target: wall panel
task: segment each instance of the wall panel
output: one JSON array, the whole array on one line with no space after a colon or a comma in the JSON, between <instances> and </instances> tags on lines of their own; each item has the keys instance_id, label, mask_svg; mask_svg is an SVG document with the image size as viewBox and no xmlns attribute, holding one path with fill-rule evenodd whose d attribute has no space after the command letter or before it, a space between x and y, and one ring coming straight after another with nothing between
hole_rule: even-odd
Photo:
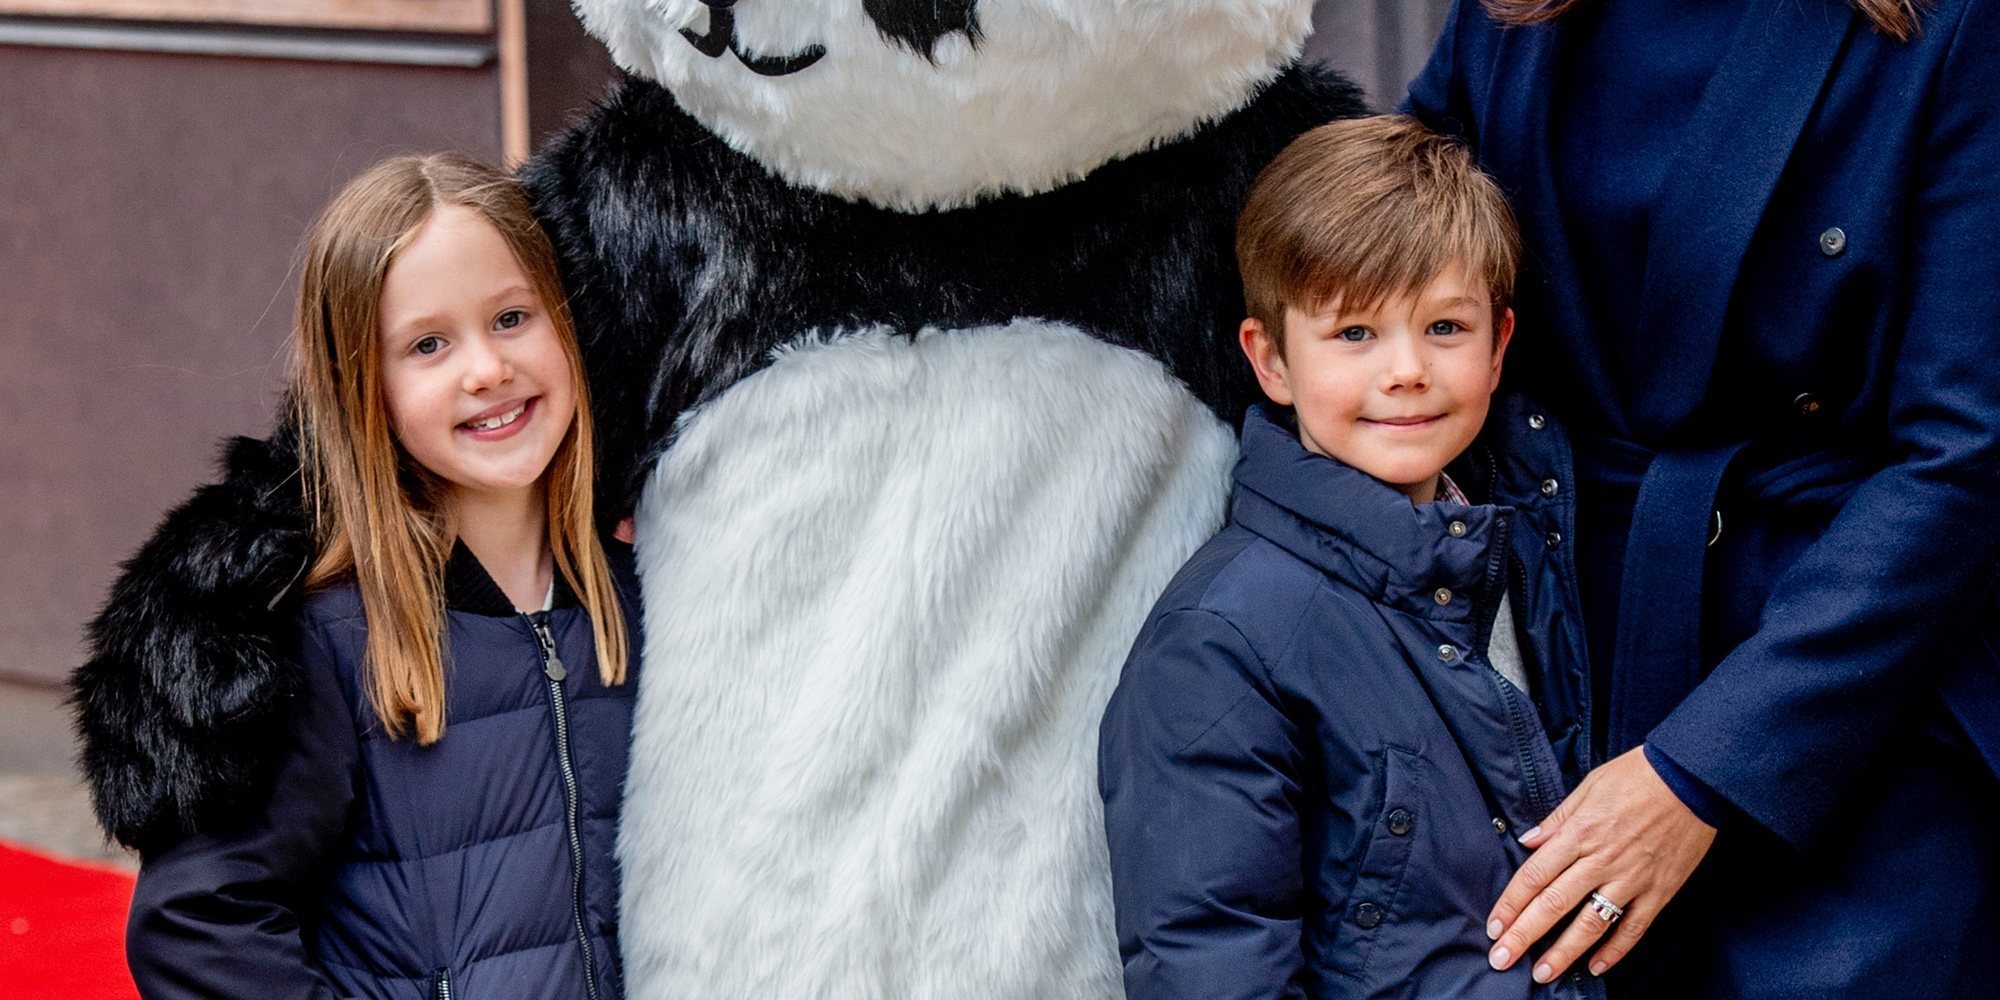
<instances>
[{"instance_id":1,"label":"wall panel","mask_svg":"<svg viewBox=\"0 0 2000 1000\"><path fill-rule=\"evenodd\" d=\"M51 684L80 659L80 632L122 559L145 538L162 511L208 477L216 443L223 435L264 432L273 408L296 282L292 265L305 227L335 189L379 157L394 152L454 148L497 160L500 136L495 70L192 56L0 45L0 582L0 676Z\"/></svg>"}]
</instances>

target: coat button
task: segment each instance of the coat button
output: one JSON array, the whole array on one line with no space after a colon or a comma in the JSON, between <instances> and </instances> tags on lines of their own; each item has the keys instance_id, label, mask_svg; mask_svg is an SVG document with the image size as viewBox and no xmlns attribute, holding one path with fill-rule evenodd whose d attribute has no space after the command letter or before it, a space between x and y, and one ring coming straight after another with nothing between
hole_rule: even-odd
<instances>
[{"instance_id":1,"label":"coat button","mask_svg":"<svg viewBox=\"0 0 2000 1000\"><path fill-rule=\"evenodd\" d=\"M1547 548L1554 549L1562 545L1563 537L1559 531L1549 531L1545 538L1545 544Z\"/></svg>"},{"instance_id":2,"label":"coat button","mask_svg":"<svg viewBox=\"0 0 2000 1000\"><path fill-rule=\"evenodd\" d=\"M1436 590L1433 596L1436 603L1441 606L1449 604L1453 596L1451 589L1441 587Z\"/></svg>"},{"instance_id":3,"label":"coat button","mask_svg":"<svg viewBox=\"0 0 2000 1000\"><path fill-rule=\"evenodd\" d=\"M1397 836L1404 836L1410 833L1414 825L1414 815L1407 809L1399 807L1390 812L1387 817L1387 825L1390 832Z\"/></svg>"},{"instance_id":4,"label":"coat button","mask_svg":"<svg viewBox=\"0 0 2000 1000\"><path fill-rule=\"evenodd\" d=\"M1354 918L1356 924L1363 929L1372 929L1381 924L1385 913L1380 906L1370 902L1364 902L1355 907Z\"/></svg>"},{"instance_id":5,"label":"coat button","mask_svg":"<svg viewBox=\"0 0 2000 1000\"><path fill-rule=\"evenodd\" d=\"M1532 430L1541 430L1545 428L1547 422L1545 416L1538 414L1533 414L1528 417L1528 423Z\"/></svg>"},{"instance_id":6,"label":"coat button","mask_svg":"<svg viewBox=\"0 0 2000 1000\"><path fill-rule=\"evenodd\" d=\"M1463 521L1457 520L1452 520L1447 526L1448 534L1456 538L1465 536L1467 532L1467 526Z\"/></svg>"},{"instance_id":7,"label":"coat button","mask_svg":"<svg viewBox=\"0 0 2000 1000\"><path fill-rule=\"evenodd\" d=\"M1835 257L1841 254L1847 246L1848 238L1844 231L1838 227L1830 227L1819 236L1818 244L1822 253L1828 257Z\"/></svg>"},{"instance_id":8,"label":"coat button","mask_svg":"<svg viewBox=\"0 0 2000 1000\"><path fill-rule=\"evenodd\" d=\"M1449 644L1443 644L1438 647L1438 655L1441 660L1448 662L1455 660L1458 656L1458 652L1455 647Z\"/></svg>"},{"instance_id":9,"label":"coat button","mask_svg":"<svg viewBox=\"0 0 2000 1000\"><path fill-rule=\"evenodd\" d=\"M1494 817L1492 823L1496 833L1504 834L1507 832L1508 826L1505 820L1499 817Z\"/></svg>"},{"instance_id":10,"label":"coat button","mask_svg":"<svg viewBox=\"0 0 2000 1000\"><path fill-rule=\"evenodd\" d=\"M1557 480L1552 479L1545 479L1540 485L1540 491L1544 497L1552 497L1556 495L1560 488Z\"/></svg>"},{"instance_id":11,"label":"coat button","mask_svg":"<svg viewBox=\"0 0 2000 1000\"><path fill-rule=\"evenodd\" d=\"M1792 402L1793 407L1800 416L1813 416L1821 411L1822 405L1815 395L1809 392L1802 392L1796 396Z\"/></svg>"}]
</instances>

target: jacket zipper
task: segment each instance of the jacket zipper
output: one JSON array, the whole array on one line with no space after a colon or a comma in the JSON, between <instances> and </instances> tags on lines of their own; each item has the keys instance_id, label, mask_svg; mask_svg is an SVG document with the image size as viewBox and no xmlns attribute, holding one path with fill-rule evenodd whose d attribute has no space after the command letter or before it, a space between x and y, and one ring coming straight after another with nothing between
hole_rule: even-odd
<instances>
[{"instance_id":1,"label":"jacket zipper","mask_svg":"<svg viewBox=\"0 0 2000 1000\"><path fill-rule=\"evenodd\" d=\"M579 787L572 755L564 680L567 672L556 651L545 611L528 617L540 643L545 677L551 701L560 773L564 784L566 829L572 869L572 915L582 955L587 997L597 1000L594 958L585 923L582 876L583 864L580 830Z\"/></svg>"},{"instance_id":2,"label":"jacket zipper","mask_svg":"<svg viewBox=\"0 0 2000 1000\"><path fill-rule=\"evenodd\" d=\"M1525 696L1491 664L1490 655L1481 654L1487 677L1506 709L1509 733L1526 782L1529 801L1539 816L1546 816L1557 804L1549 801L1547 777L1534 750L1532 734L1539 726L1524 709ZM1522 614L1522 604L1525 581L1518 565L1511 555L1510 538L1513 526L1512 519L1503 517L1496 522L1492 550L1484 576L1484 593L1494 593L1496 586L1507 588L1505 593L1513 599L1516 616ZM1492 617L1482 614L1477 636L1480 650L1490 649L1498 610Z\"/></svg>"},{"instance_id":3,"label":"jacket zipper","mask_svg":"<svg viewBox=\"0 0 2000 1000\"><path fill-rule=\"evenodd\" d=\"M434 973L433 1000L452 1000L453 994L449 978L448 967L439 966Z\"/></svg>"}]
</instances>

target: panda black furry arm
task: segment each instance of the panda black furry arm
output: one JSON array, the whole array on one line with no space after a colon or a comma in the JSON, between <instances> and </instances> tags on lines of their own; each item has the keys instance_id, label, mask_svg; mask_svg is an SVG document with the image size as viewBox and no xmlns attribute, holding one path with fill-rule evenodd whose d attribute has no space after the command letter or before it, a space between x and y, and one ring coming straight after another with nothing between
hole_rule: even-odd
<instances>
[{"instance_id":1,"label":"panda black furry arm","mask_svg":"<svg viewBox=\"0 0 2000 1000\"><path fill-rule=\"evenodd\" d=\"M303 507L294 432L285 424L269 439L235 438L224 451L222 481L204 486L165 516L154 534L126 564L88 631L90 657L69 679L81 764L101 826L118 842L145 852L237 818L256 806L271 777L269 747L301 676L289 653L297 603L288 599L313 553Z\"/></svg>"},{"instance_id":2,"label":"panda black furry arm","mask_svg":"<svg viewBox=\"0 0 2000 1000\"><path fill-rule=\"evenodd\" d=\"M597 110L550 144L521 170L561 260L583 349L597 427L601 513L610 521L631 512L646 472L669 445L680 417L768 363L773 350L809 331L829 332L883 326L911 336L924 326L969 327L1031 317L1070 324L1100 339L1156 356L1217 414L1233 423L1255 397L1255 386L1233 343L1243 311L1233 252L1234 219L1255 173L1295 136L1319 124L1369 111L1359 90L1328 69L1301 66L1284 72L1236 112L1187 136L1112 163L1045 195L999 196L949 211L898 212L789 184L703 128L654 83L627 78Z\"/></svg>"}]
</instances>

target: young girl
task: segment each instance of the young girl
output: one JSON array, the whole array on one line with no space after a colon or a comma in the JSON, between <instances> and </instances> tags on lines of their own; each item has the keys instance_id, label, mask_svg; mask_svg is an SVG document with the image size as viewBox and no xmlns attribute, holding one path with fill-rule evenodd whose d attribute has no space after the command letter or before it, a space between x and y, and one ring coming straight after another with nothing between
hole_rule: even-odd
<instances>
[{"instance_id":1,"label":"young girl","mask_svg":"<svg viewBox=\"0 0 2000 1000\"><path fill-rule=\"evenodd\" d=\"M551 248L514 181L465 157L443 155L385 161L347 186L311 233L297 319L295 399L307 500L319 537L297 640L303 679L270 798L257 819L229 831L194 836L145 857L130 915L128 957L146 997L612 998L617 996L615 823L629 740L632 601L628 552L606 550L593 530L591 430L580 363Z\"/></svg>"}]
</instances>

